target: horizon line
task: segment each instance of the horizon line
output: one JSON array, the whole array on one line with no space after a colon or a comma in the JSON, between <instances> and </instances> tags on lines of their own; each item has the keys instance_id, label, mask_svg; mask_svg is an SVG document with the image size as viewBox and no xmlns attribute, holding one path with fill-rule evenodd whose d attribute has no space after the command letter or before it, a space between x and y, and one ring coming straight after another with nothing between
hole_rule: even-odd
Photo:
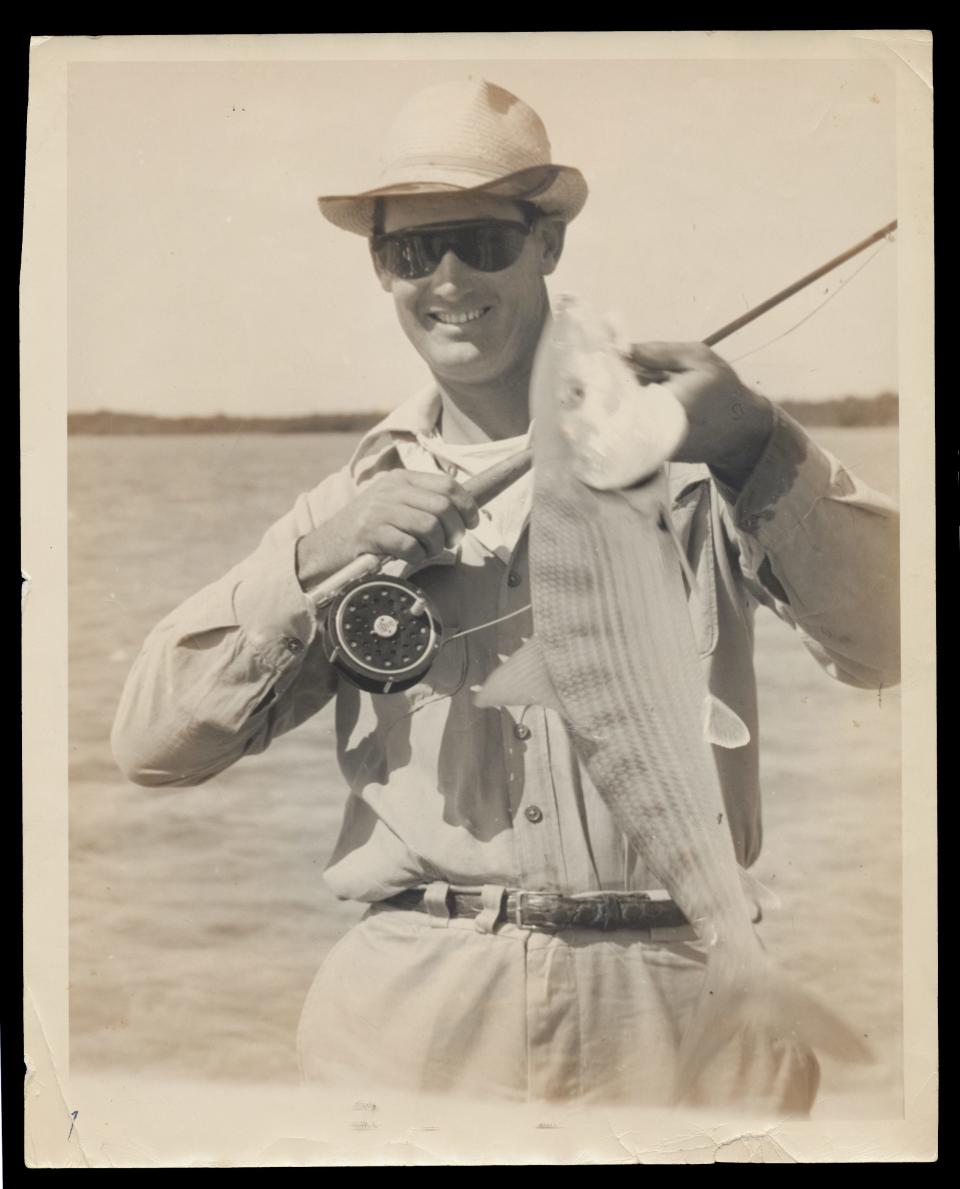
<instances>
[{"instance_id":1,"label":"horizon line","mask_svg":"<svg viewBox=\"0 0 960 1189\"><path fill-rule=\"evenodd\" d=\"M206 420L221 419L244 420L296 420L319 417L387 417L393 409L348 409L314 410L303 412L249 414L245 413L217 411L213 412L148 412L104 406L93 408L71 408L67 410L67 416L107 415L175 420L189 419ZM834 401L854 400L873 401L892 397L899 400L899 393L891 388L872 393L849 393L821 397L807 396L769 398L774 404L819 404Z\"/></svg>"}]
</instances>

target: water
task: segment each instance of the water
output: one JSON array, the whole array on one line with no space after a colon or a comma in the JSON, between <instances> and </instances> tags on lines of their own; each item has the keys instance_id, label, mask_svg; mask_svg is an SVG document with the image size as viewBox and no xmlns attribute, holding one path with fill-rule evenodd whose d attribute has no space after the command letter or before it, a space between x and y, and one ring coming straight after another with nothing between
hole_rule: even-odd
<instances>
[{"instance_id":1,"label":"water","mask_svg":"<svg viewBox=\"0 0 960 1189\"><path fill-rule=\"evenodd\" d=\"M75 437L70 440L70 704L71 1058L78 1070L145 1069L174 1076L289 1081L297 1077L293 1035L304 995L324 953L362 909L332 898L320 877L337 828L343 793L334 759L329 711L201 788L150 792L124 783L113 765L107 738L123 681L146 633L165 613L252 550L269 524L350 455L356 435L229 435L168 437ZM828 680L784 625L762 612L757 629L766 841L756 874L779 891L785 907L766 921L765 940L782 964L867 1034L881 1061L867 1071L825 1063L821 1108L856 1115L893 1116L900 1112L900 839L899 706L896 691L859 691ZM815 430L817 437L871 484L896 498L898 483L895 429Z\"/></svg>"}]
</instances>

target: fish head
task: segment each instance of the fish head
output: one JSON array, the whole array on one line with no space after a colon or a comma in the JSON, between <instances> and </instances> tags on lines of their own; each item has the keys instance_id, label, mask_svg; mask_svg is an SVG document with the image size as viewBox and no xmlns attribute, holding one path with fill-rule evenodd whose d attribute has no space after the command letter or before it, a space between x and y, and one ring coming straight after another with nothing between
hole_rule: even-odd
<instances>
[{"instance_id":1,"label":"fish head","mask_svg":"<svg viewBox=\"0 0 960 1189\"><path fill-rule=\"evenodd\" d=\"M682 405L666 386L655 384L641 386L627 359L621 338L612 320L598 317L577 299L564 294L544 329L537 355L531 387L531 411L537 426L535 438L543 436L546 456L557 464L563 459L579 481L596 490L622 490L652 477L672 454L687 433L687 419Z\"/></svg>"}]
</instances>

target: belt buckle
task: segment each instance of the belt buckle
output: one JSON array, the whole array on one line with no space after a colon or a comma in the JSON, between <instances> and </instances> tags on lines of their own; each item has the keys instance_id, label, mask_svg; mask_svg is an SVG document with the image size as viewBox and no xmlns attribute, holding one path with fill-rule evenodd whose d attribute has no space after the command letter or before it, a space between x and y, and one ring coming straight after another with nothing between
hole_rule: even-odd
<instances>
[{"instance_id":1,"label":"belt buckle","mask_svg":"<svg viewBox=\"0 0 960 1189\"><path fill-rule=\"evenodd\" d=\"M534 930L543 930L549 932L556 932L558 926L554 923L545 922L541 919L532 921L527 919L525 913L529 897L543 896L543 893L531 892L523 890L516 890L513 894L515 898L515 922L518 927Z\"/></svg>"}]
</instances>

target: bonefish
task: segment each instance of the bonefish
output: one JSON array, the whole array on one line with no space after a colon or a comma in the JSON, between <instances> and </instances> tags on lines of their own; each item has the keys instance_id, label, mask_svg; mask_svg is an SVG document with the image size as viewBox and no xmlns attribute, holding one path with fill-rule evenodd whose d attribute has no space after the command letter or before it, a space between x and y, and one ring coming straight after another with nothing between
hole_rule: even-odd
<instances>
[{"instance_id":1,"label":"bonefish","mask_svg":"<svg viewBox=\"0 0 960 1189\"><path fill-rule=\"evenodd\" d=\"M665 385L639 387L609 331L567 298L543 333L531 385L534 463L534 494L530 531L530 570L534 631L532 638L488 679L478 696L478 705L544 704L564 718L579 757L623 832L693 925L708 951L703 992L678 1054L677 1098L684 1096L719 1048L740 1031L792 1039L845 1060L870 1060L866 1046L843 1022L773 968L754 930L754 882L737 864L711 744L739 747L750 739L745 725L709 695L695 645L684 586L684 563L670 524L663 465L687 431L684 411Z\"/></svg>"}]
</instances>

